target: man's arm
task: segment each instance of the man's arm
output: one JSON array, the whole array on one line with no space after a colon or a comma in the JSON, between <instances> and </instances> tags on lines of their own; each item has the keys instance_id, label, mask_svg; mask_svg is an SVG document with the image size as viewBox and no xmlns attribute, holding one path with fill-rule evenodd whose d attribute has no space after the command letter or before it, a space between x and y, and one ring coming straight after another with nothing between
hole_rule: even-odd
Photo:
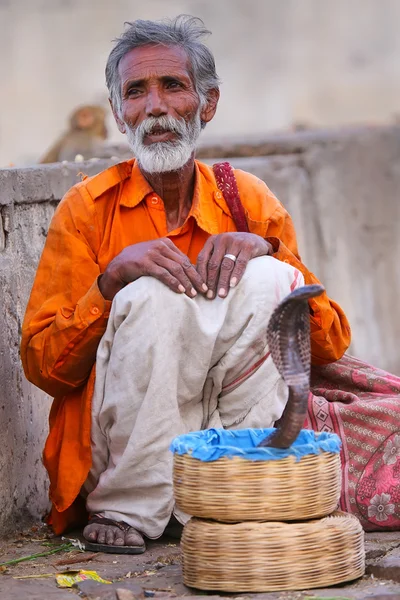
<instances>
[{"instance_id":1,"label":"man's arm","mask_svg":"<svg viewBox=\"0 0 400 600\"><path fill-rule=\"evenodd\" d=\"M241 171L236 170L235 174L237 179L242 202L246 210L249 227L251 232L256 233L271 243L274 257L295 267L303 273L305 284L321 283L314 274L310 272L302 262L298 252L296 234L292 220L289 214L264 183L257 178ZM350 343L351 336L350 327L344 312L338 304L329 298L326 292L319 296L309 300L310 312L312 363L317 365L330 363L342 357Z\"/></svg>"},{"instance_id":2,"label":"man's arm","mask_svg":"<svg viewBox=\"0 0 400 600\"><path fill-rule=\"evenodd\" d=\"M100 268L96 261L95 247L98 243L94 207L85 204L78 190L74 187L60 203L51 222L45 246L39 265L26 312L22 330L21 357L26 376L34 384L53 396L60 396L84 384L94 363L99 342L105 330L111 302L104 299L97 284Z\"/></svg>"},{"instance_id":3,"label":"man's arm","mask_svg":"<svg viewBox=\"0 0 400 600\"><path fill-rule=\"evenodd\" d=\"M97 261L101 241L96 219L95 202L85 196L86 201L77 188L72 188L61 202L52 220L43 253L40 261L23 323L21 350L21 357L27 379L52 396L60 396L85 383L95 362L98 344L105 331L112 300L116 293L126 285L144 275L155 277L178 293L185 293L190 297L207 292L207 288L188 258L169 239L164 238L136 244L126 247L107 265L103 274Z\"/></svg>"},{"instance_id":4,"label":"man's arm","mask_svg":"<svg viewBox=\"0 0 400 600\"><path fill-rule=\"evenodd\" d=\"M343 310L337 303L329 298L326 292L309 300L310 312L311 340L311 354L312 364L318 365L330 363L341 358L349 346L351 338L350 326ZM271 224L267 239L274 248L274 257L295 267L303 273L305 284L311 284L320 283L317 277L305 267L298 254L296 238L291 218L287 213L278 224ZM281 230L276 231L276 227Z\"/></svg>"}]
</instances>

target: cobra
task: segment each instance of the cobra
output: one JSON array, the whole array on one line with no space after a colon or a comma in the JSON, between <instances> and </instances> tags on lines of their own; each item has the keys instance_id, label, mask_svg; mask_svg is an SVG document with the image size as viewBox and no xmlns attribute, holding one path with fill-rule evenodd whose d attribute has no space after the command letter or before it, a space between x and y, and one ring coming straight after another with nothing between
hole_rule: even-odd
<instances>
[{"instance_id":1,"label":"cobra","mask_svg":"<svg viewBox=\"0 0 400 600\"><path fill-rule=\"evenodd\" d=\"M274 432L262 441L258 446L267 446L279 448L287 448L294 442L303 426L307 411L307 405L310 388L310 371L311 365L309 299L318 296L324 292L324 286L314 284L304 286L295 290L290 294L279 304L270 317L267 330L267 339L272 359L279 373L289 388L288 402Z\"/></svg>"}]
</instances>

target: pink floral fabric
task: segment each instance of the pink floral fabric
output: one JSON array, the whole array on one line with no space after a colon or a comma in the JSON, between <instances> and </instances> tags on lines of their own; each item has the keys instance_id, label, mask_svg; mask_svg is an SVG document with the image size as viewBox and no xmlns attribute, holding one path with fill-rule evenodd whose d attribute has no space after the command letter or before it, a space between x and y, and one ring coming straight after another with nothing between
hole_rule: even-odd
<instances>
[{"instance_id":1,"label":"pink floral fabric","mask_svg":"<svg viewBox=\"0 0 400 600\"><path fill-rule=\"evenodd\" d=\"M357 516L366 531L400 529L400 378L378 369L350 356L346 355L340 360L324 367L313 367L311 378L311 390L305 427L318 431L328 431L337 433L342 441L341 457L343 478L340 508Z\"/></svg>"}]
</instances>

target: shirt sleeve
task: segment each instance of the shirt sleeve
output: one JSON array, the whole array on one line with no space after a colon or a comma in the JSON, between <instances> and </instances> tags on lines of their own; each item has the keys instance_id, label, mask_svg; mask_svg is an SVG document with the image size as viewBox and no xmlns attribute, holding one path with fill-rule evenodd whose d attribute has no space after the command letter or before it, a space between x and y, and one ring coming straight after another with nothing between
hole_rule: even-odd
<instances>
[{"instance_id":1,"label":"shirt sleeve","mask_svg":"<svg viewBox=\"0 0 400 600\"><path fill-rule=\"evenodd\" d=\"M265 183L251 175L247 174L247 183L251 182L251 187L242 184L240 191L243 203L245 207L250 231L259 234L272 244L274 251L273 256L277 259L290 264L302 272L306 284L321 284L318 279L302 262L298 251L296 233L292 220L289 214L268 188ZM351 338L350 327L346 316L341 307L324 292L319 296L309 300L310 312L311 342L311 353L312 363L316 365L326 364L340 359L349 346ZM243 172L234 171L239 174L239 182L245 178Z\"/></svg>"},{"instance_id":2,"label":"shirt sleeve","mask_svg":"<svg viewBox=\"0 0 400 600\"><path fill-rule=\"evenodd\" d=\"M346 316L339 304L329 298L327 293L323 292L319 297L309 299L310 313L311 343L311 356L312 364L318 365L330 363L341 358L350 344L351 336L350 327ZM303 273L305 284L320 284L318 278L302 263L298 253L295 232L290 215L286 214L277 222L272 220L266 238L272 245L274 249L274 257L293 266Z\"/></svg>"},{"instance_id":3,"label":"shirt sleeve","mask_svg":"<svg viewBox=\"0 0 400 600\"><path fill-rule=\"evenodd\" d=\"M81 195L78 189L72 188L60 203L51 222L47 238L29 299L22 328L21 359L27 379L52 396L63 395L85 383L95 362L97 347L106 328L111 302L104 299L98 287L100 268L96 261L97 236L94 201L91 206Z\"/></svg>"}]
</instances>

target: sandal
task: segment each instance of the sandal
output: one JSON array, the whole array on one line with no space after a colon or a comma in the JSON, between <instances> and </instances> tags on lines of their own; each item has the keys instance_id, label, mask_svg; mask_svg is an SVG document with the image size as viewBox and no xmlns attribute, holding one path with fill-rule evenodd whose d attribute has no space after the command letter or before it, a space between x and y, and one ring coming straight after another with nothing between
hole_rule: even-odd
<instances>
[{"instance_id":1,"label":"sandal","mask_svg":"<svg viewBox=\"0 0 400 600\"><path fill-rule=\"evenodd\" d=\"M133 546L119 546L107 544L102 544L89 541L84 538L84 542L85 550L97 552L102 552L116 554L141 554L145 552L146 548L144 541L140 544ZM97 515L93 515L89 520L89 524L111 525L117 527L125 533L127 533L131 529L135 529L125 522L120 522Z\"/></svg>"}]
</instances>

